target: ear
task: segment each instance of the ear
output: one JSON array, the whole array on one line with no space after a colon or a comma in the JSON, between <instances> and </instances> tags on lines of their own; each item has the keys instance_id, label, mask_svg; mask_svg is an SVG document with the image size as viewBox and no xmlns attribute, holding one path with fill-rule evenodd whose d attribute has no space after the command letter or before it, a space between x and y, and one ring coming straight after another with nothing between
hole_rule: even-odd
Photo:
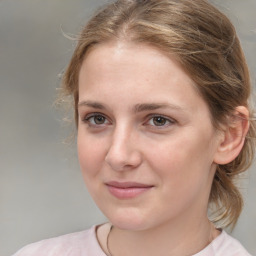
<instances>
[{"instance_id":1,"label":"ear","mask_svg":"<svg viewBox=\"0 0 256 256\"><path fill-rule=\"evenodd\" d=\"M222 165L227 164L233 161L239 154L243 147L246 135L249 129L249 112L247 108L243 106L237 106L233 116L229 117L229 122L225 127L221 138L220 139L217 150L215 154L214 161L216 164L220 164Z\"/></svg>"}]
</instances>

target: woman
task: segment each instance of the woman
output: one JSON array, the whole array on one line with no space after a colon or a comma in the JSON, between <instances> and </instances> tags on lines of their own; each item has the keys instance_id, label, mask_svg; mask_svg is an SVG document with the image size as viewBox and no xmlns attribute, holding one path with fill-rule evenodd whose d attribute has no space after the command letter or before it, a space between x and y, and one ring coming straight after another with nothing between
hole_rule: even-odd
<instances>
[{"instance_id":1,"label":"woman","mask_svg":"<svg viewBox=\"0 0 256 256\"><path fill-rule=\"evenodd\" d=\"M77 133L78 156L86 185L96 203L108 219L109 223L95 226L85 231L43 241L30 245L19 251L14 255L110 255L114 256L145 255L182 255L210 256L215 255L250 255L240 243L225 233L222 228L235 225L242 208L242 198L234 182L235 178L249 167L254 155L255 123L252 119L253 114L248 102L251 91L249 73L234 27L227 18L205 0L150 0L146 1L120 0L106 6L93 17L82 31L74 54L63 78L63 93L73 96ZM210 210L211 221L207 218Z\"/></svg>"}]
</instances>

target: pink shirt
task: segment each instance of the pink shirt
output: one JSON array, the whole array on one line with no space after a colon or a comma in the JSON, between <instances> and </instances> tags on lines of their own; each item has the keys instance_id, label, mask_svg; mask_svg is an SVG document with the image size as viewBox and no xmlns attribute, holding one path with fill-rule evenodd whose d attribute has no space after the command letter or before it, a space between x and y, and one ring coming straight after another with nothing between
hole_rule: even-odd
<instances>
[{"instance_id":1,"label":"pink shirt","mask_svg":"<svg viewBox=\"0 0 256 256\"><path fill-rule=\"evenodd\" d=\"M98 242L96 235L96 226L93 227L87 230L80 232L73 233L54 238L49 239L40 241L26 246L20 250L12 256L107 256L102 250ZM198 253L191 256L251 256L243 247L238 241L230 236L224 231L223 232L208 245L208 246Z\"/></svg>"}]
</instances>

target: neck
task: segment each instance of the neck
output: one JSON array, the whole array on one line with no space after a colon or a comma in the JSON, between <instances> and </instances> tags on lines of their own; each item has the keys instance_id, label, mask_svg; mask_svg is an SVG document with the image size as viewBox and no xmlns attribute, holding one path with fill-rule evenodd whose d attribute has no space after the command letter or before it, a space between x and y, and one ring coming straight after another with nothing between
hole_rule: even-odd
<instances>
[{"instance_id":1,"label":"neck","mask_svg":"<svg viewBox=\"0 0 256 256\"><path fill-rule=\"evenodd\" d=\"M183 222L180 226L177 222L173 223L165 223L164 225L149 229L139 231L123 230L116 227L113 227L108 238L108 248L113 256L119 256L142 255L140 256L166 255L167 250L170 256L177 256L192 255L200 251L208 245L219 233L209 221L207 217L203 219L201 218L194 219L193 225Z\"/></svg>"}]
</instances>

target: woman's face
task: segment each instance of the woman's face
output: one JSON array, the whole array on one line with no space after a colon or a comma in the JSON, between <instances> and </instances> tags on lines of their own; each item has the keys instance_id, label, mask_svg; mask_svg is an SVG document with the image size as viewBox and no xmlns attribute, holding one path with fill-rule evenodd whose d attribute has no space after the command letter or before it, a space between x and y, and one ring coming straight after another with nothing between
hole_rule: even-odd
<instances>
[{"instance_id":1,"label":"woman's face","mask_svg":"<svg viewBox=\"0 0 256 256\"><path fill-rule=\"evenodd\" d=\"M186 220L188 216L197 218L206 217L208 200L215 169L214 159L218 148L219 138L211 123L210 115L207 105L194 88L194 83L173 58L148 45L119 42L99 45L92 50L84 60L79 76L79 91L78 155L85 182L93 198L101 210L114 225L124 229L143 230L156 227L162 224Z\"/></svg>"}]
</instances>

